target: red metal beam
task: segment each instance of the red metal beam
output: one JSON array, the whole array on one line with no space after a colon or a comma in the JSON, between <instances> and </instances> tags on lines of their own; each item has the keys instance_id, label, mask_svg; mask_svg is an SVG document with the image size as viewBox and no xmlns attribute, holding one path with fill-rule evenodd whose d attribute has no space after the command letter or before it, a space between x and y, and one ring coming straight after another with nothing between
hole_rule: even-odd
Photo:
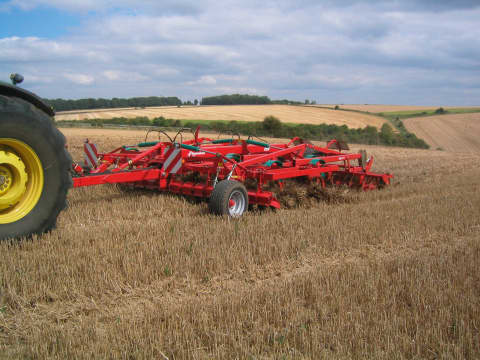
<instances>
[{"instance_id":1,"label":"red metal beam","mask_svg":"<svg viewBox=\"0 0 480 360\"><path fill-rule=\"evenodd\" d=\"M133 182L152 180L158 180L160 177L160 169L147 169L145 170L136 170L119 172L88 175L81 177L74 177L73 179L74 187L90 186L94 185L107 184Z\"/></svg>"}]
</instances>

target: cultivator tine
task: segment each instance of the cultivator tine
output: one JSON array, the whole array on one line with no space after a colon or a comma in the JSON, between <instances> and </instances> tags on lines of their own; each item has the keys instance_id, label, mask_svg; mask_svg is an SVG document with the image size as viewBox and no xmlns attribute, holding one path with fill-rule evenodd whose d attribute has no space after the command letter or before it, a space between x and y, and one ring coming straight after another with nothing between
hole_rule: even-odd
<instances>
[{"instance_id":1,"label":"cultivator tine","mask_svg":"<svg viewBox=\"0 0 480 360\"><path fill-rule=\"evenodd\" d=\"M343 141L339 140L331 140L331 141L327 143L327 149L335 149L340 151L344 150L348 150L350 149L347 143Z\"/></svg>"},{"instance_id":2,"label":"cultivator tine","mask_svg":"<svg viewBox=\"0 0 480 360\"><path fill-rule=\"evenodd\" d=\"M346 150L350 150L350 149L347 143L343 141L338 141L338 149L339 151Z\"/></svg>"},{"instance_id":3,"label":"cultivator tine","mask_svg":"<svg viewBox=\"0 0 480 360\"><path fill-rule=\"evenodd\" d=\"M362 149L358 151L361 156L362 157L358 159L359 165L360 167L364 168L367 162L367 155L366 150Z\"/></svg>"},{"instance_id":4,"label":"cultivator tine","mask_svg":"<svg viewBox=\"0 0 480 360\"><path fill-rule=\"evenodd\" d=\"M364 170L368 172L371 168L373 164L373 160L374 160L373 156L372 156L366 160L366 163L364 167Z\"/></svg>"}]
</instances>

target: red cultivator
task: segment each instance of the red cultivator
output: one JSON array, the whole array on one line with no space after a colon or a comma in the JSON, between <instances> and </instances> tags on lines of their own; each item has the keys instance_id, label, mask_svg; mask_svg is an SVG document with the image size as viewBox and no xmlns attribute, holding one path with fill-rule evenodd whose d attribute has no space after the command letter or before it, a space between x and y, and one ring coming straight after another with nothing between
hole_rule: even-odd
<instances>
[{"instance_id":1,"label":"red cultivator","mask_svg":"<svg viewBox=\"0 0 480 360\"><path fill-rule=\"evenodd\" d=\"M75 187L117 183L126 184L139 188L153 189L202 198L209 198L209 208L212 213L239 216L247 209L249 204L279 208L280 204L272 192L265 189L273 182L282 187L284 179L302 178L319 183L323 187L330 185L345 185L365 190L375 189L390 183L392 175L369 172L374 158L366 160L364 152L356 153L341 153L349 148L337 140L330 141L326 147L319 147L297 138L282 144L270 144L250 139L221 139L215 140L199 136L197 128L194 139L184 141L146 142L131 146L122 146L108 153L97 153L95 145L85 142L86 167L74 166L75 173L74 182Z\"/></svg>"}]
</instances>

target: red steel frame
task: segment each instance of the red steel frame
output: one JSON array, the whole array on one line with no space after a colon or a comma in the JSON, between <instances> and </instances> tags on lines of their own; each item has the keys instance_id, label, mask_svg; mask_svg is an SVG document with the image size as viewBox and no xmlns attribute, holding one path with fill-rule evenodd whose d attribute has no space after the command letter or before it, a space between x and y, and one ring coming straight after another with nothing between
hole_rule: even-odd
<instances>
[{"instance_id":1,"label":"red steel frame","mask_svg":"<svg viewBox=\"0 0 480 360\"><path fill-rule=\"evenodd\" d=\"M204 198L208 198L218 182L225 179L233 179L244 183L248 179L256 179L256 189L248 191L249 203L279 208L280 204L275 198L272 192L263 189L266 184L276 181L282 187L282 180L301 177L321 183L324 188L327 184L340 185L345 184L349 186L369 190L389 184L393 175L387 173L379 174L370 171L373 161L372 157L362 165L362 155L358 153L342 153L340 143L335 140L330 141L326 147L319 147L295 138L287 143L272 144L251 140L231 139L215 140L208 138L200 138L196 130L195 139L182 142L156 142L142 143L135 146L122 146L110 152L98 154L98 166L87 173L79 166L75 165L74 187L119 183L129 184L133 186ZM201 175L202 181L197 182L183 181L190 174ZM143 152L138 148L147 148Z\"/></svg>"}]
</instances>

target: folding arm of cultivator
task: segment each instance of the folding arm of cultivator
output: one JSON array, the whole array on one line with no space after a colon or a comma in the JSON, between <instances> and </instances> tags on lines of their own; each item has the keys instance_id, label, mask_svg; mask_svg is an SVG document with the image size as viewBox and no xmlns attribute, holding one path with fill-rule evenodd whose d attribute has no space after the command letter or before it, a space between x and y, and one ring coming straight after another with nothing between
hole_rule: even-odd
<instances>
[{"instance_id":1,"label":"folding arm of cultivator","mask_svg":"<svg viewBox=\"0 0 480 360\"><path fill-rule=\"evenodd\" d=\"M143 142L132 146L122 146L108 153L98 153L95 146L87 141L84 145L87 166L82 167L74 164L74 187L119 183L128 185L135 188L145 188L209 199L209 208L212 213L239 216L253 203L261 206L279 208L280 204L273 192L267 190L269 184L276 183L281 189L284 180L302 178L310 182L315 182L324 187L331 185L344 185L365 190L380 188L390 183L391 173L379 174L370 171L374 158L366 159L365 152L355 153L341 153L349 147L337 140L330 141L326 147L318 147L297 137L286 143L271 144L250 139L213 139L199 136L199 129L196 130L194 139L180 142L171 139L164 141Z\"/></svg>"}]
</instances>

